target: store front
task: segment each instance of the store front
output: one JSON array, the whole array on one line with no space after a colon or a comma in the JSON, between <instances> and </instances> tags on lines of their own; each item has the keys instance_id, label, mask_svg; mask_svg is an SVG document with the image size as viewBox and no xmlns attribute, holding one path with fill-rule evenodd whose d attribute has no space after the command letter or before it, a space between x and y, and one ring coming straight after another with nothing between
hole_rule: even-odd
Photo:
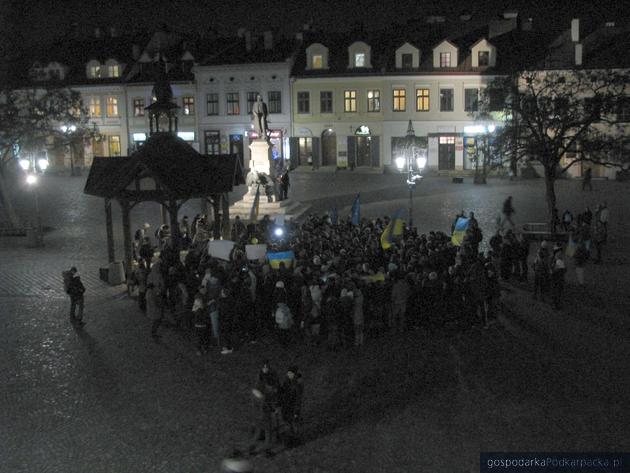
<instances>
[{"instance_id":1,"label":"store front","mask_svg":"<svg viewBox=\"0 0 630 473\"><path fill-rule=\"evenodd\" d=\"M363 125L358 127L353 136L348 136L348 164L351 169L357 166L370 167L380 167L380 137L372 135L369 127Z\"/></svg>"},{"instance_id":2,"label":"store front","mask_svg":"<svg viewBox=\"0 0 630 473\"><path fill-rule=\"evenodd\" d=\"M337 138L335 132L331 129L326 129L322 134L322 140L321 144L322 150L322 166L337 166Z\"/></svg>"},{"instance_id":3,"label":"store front","mask_svg":"<svg viewBox=\"0 0 630 473\"><path fill-rule=\"evenodd\" d=\"M438 170L455 170L455 136L440 136L438 140Z\"/></svg>"}]
</instances>

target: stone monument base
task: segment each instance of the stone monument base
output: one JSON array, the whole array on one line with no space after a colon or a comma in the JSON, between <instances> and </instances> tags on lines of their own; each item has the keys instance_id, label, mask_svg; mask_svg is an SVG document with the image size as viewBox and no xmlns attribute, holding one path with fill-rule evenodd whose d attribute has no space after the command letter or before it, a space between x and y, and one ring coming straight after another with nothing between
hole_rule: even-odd
<instances>
[{"instance_id":1,"label":"stone monument base","mask_svg":"<svg viewBox=\"0 0 630 473\"><path fill-rule=\"evenodd\" d=\"M294 220L298 219L307 213L311 206L291 199L286 199L282 201L274 202L268 202L266 196L261 190L258 218L260 221L264 215L269 215L272 220L279 214L283 214L286 220ZM231 221L237 216L246 223L249 223L250 214L252 209L255 197L248 192L242 199L234 203L229 209Z\"/></svg>"}]
</instances>

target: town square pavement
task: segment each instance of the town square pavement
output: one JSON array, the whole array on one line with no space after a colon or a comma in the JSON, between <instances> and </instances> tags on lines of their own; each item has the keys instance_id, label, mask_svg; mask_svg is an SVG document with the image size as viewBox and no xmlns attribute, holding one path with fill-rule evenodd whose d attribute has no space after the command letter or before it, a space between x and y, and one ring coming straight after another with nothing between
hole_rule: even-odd
<instances>
[{"instance_id":1,"label":"town square pavement","mask_svg":"<svg viewBox=\"0 0 630 473\"><path fill-rule=\"evenodd\" d=\"M587 266L587 287L578 290L570 262L566 306L560 312L532 299L526 286L505 286L502 314L488 331L475 328L453 333L410 332L397 338L386 336L370 339L362 349L330 353L322 349L293 348L283 352L271 339L243 346L230 355L197 356L190 341L169 330L157 345L149 337L150 324L121 286L109 287L98 279L98 268L106 262L103 200L82 194L84 177L45 176L38 190L42 222L47 228L44 248L27 248L22 237L0 237L0 473L81 472L218 472L221 459L246 441L253 414L250 393L261 360L269 357L279 370L297 362L305 378L305 444L280 452L274 458L256 457L253 461L257 472L479 472L479 451L630 451L630 421L627 404L630 387L630 298L629 293L630 187L624 183L596 181L592 192L581 192L579 182L561 181L558 186L560 211L569 206L575 214L606 199L611 210L610 237L604 264ZM456 184L445 178L426 178L414 193L414 222L421 231L448 230L456 212L474 210L488 240L504 198L513 195L517 225L544 220L543 182L491 180L488 185ZM293 173L290 196L311 204L314 212L324 212L336 205L342 216L347 214L357 192L361 192L361 215L372 219L407 207L407 192L403 176L302 171ZM75 330L68 321L69 302L62 289L61 270L77 265L87 288L84 330ZM160 220L157 208L143 203L131 213L134 229L147 221L154 229ZM34 195L17 185L16 207L22 214L34 215ZM120 215L116 208L117 257L122 255ZM194 201L184 210L190 218L200 210Z\"/></svg>"}]
</instances>

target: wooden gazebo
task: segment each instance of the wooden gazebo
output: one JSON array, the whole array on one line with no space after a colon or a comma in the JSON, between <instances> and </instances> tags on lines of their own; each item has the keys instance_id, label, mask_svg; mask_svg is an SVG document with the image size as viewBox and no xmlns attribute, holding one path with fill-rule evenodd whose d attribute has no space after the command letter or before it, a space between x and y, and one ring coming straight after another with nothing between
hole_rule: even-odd
<instances>
[{"instance_id":1,"label":"wooden gazebo","mask_svg":"<svg viewBox=\"0 0 630 473\"><path fill-rule=\"evenodd\" d=\"M86 194L105 198L108 257L110 263L115 261L112 215L112 201L117 200L121 207L124 248L124 259L126 272L130 270L132 257L132 239L130 219L130 211L137 203L149 201L156 202L167 210L169 217L173 244L178 247L180 242L178 212L181 206L190 199L200 199L211 204L216 223L222 211L222 223L229 226L229 205L228 194L235 185L244 183L243 173L237 155L223 155L216 157L209 157L200 154L187 143L170 132L154 132L138 150L128 157L95 157L84 190ZM220 237L216 224L214 238Z\"/></svg>"}]
</instances>

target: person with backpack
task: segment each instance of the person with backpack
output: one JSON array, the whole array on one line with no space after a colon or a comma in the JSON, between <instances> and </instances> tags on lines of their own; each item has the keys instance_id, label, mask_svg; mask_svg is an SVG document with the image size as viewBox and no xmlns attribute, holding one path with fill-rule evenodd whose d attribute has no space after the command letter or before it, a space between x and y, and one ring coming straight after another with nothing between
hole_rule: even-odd
<instances>
[{"instance_id":1,"label":"person with backpack","mask_svg":"<svg viewBox=\"0 0 630 473\"><path fill-rule=\"evenodd\" d=\"M544 302L544 295L548 286L548 277L550 272L549 265L549 257L547 252L544 248L540 248L537 253L537 255L533 263L534 281L534 291L533 298L537 299L539 294L542 301Z\"/></svg>"},{"instance_id":2,"label":"person with backpack","mask_svg":"<svg viewBox=\"0 0 630 473\"><path fill-rule=\"evenodd\" d=\"M83 319L84 305L84 298L85 288L81 281L79 272L76 267L73 266L68 273L64 273L64 283L66 286L66 291L69 296L71 301L70 316L71 321L80 327L84 325Z\"/></svg>"}]
</instances>

